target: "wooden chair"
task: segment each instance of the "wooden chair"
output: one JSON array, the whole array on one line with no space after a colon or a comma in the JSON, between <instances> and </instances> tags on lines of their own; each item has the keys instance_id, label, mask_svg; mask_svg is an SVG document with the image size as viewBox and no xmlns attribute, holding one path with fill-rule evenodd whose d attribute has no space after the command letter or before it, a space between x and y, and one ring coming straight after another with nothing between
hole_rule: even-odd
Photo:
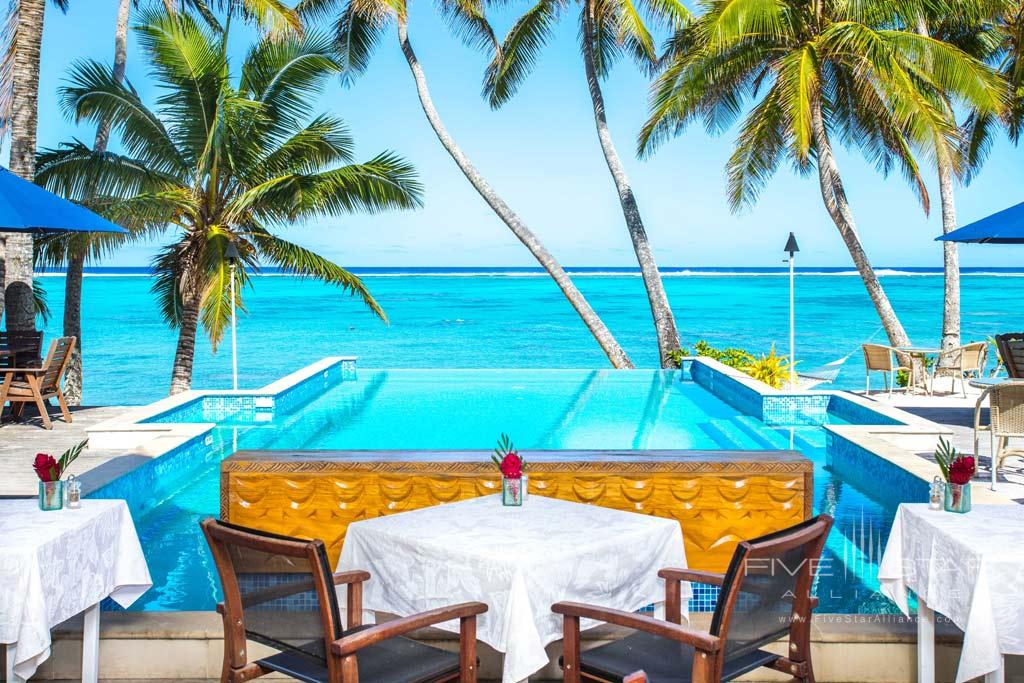
<instances>
[{"instance_id":1,"label":"wooden chair","mask_svg":"<svg viewBox=\"0 0 1024 683\"><path fill-rule=\"evenodd\" d=\"M870 372L882 372L886 389L890 396L896 382L896 373L901 370L906 371L909 377L908 388L913 381L913 369L898 363L894 360L892 347L876 344L863 344L862 348L864 356L866 375L865 394L870 396Z\"/></svg>"},{"instance_id":2,"label":"wooden chair","mask_svg":"<svg viewBox=\"0 0 1024 683\"><path fill-rule=\"evenodd\" d=\"M43 340L43 333L39 331L14 331L12 332L0 332L0 370L11 368L34 367L39 367Z\"/></svg>"},{"instance_id":3,"label":"wooden chair","mask_svg":"<svg viewBox=\"0 0 1024 683\"><path fill-rule=\"evenodd\" d=\"M46 358L40 367L25 367L5 368L0 371L1 382L0 387L0 408L6 402L10 402L14 418L20 418L26 403L35 403L45 428L51 430L53 426L48 413L50 399L56 397L66 423L72 423L72 417L63 394L61 385L65 371L76 343L76 337L62 337L52 343Z\"/></svg>"},{"instance_id":4,"label":"wooden chair","mask_svg":"<svg viewBox=\"0 0 1024 683\"><path fill-rule=\"evenodd\" d=\"M561 602L552 606L554 612L563 615L564 641L563 671L565 683L580 683L581 679L602 683L623 683L641 671L651 683L714 683L731 680L762 666L780 671L801 683L814 683L810 652L811 613L818 601L810 595L813 579L832 520L828 515L820 515L788 529L738 544L726 574L683 569L663 569L658 574L666 581L666 622L648 616L578 603ZM721 587L709 634L681 626L681 581L693 581ZM580 653L580 618L619 625L636 631L620 640ZM785 656L760 649L788 635L789 643Z\"/></svg>"},{"instance_id":5,"label":"wooden chair","mask_svg":"<svg viewBox=\"0 0 1024 683\"><path fill-rule=\"evenodd\" d=\"M443 607L376 625L362 626L362 583L370 579L369 573L360 570L331 574L323 541L302 540L255 530L208 518L200 524L211 550L223 586L224 599L217 607L224 624L224 654L221 683L240 683L274 672L309 683L358 683L360 678L377 683L434 683L444 681L475 682L477 677L476 616L487 611L485 603L473 602ZM401 637L411 631L455 619L460 619L460 652L456 654ZM272 648L278 652L251 662L248 656L247 639ZM347 629L342 627L336 586L346 585Z\"/></svg>"},{"instance_id":6,"label":"wooden chair","mask_svg":"<svg viewBox=\"0 0 1024 683\"><path fill-rule=\"evenodd\" d=\"M1008 333L994 336L1000 360L1006 369L1008 377L1012 379L1024 379L1024 332L1018 333Z\"/></svg>"},{"instance_id":7,"label":"wooden chair","mask_svg":"<svg viewBox=\"0 0 1024 683\"><path fill-rule=\"evenodd\" d=\"M932 377L932 384L934 388L934 379L941 374L949 374L952 378L951 390L955 391L956 382L960 381L962 397L967 398L966 387L966 380L969 375L981 378L987 358L988 342L973 342L945 352L939 355L933 368Z\"/></svg>"}]
</instances>

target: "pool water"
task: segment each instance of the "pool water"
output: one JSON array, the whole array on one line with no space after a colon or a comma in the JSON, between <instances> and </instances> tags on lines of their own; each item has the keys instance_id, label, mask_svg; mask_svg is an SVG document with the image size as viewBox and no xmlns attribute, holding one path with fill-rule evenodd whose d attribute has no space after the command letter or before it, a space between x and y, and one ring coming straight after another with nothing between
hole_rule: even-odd
<instances>
[{"instance_id":1,"label":"pool water","mask_svg":"<svg viewBox=\"0 0 1024 683\"><path fill-rule=\"evenodd\" d=\"M826 431L819 425L769 426L725 403L679 371L544 370L359 370L355 378L342 381L312 400L264 422L222 420L214 431L214 445L223 457L239 449L299 450L325 449L479 449L485 458L501 433L508 433L520 449L798 449L814 463L814 509L836 517L817 584L821 611L836 613L875 613L892 611L895 607L877 592L877 564L896 508L834 475L826 465ZM217 576L197 524L202 517L219 514L219 461L190 473L179 486L136 520L155 584L132 609L161 610L208 610L220 599ZM828 422L843 422L830 414Z\"/></svg>"}]
</instances>

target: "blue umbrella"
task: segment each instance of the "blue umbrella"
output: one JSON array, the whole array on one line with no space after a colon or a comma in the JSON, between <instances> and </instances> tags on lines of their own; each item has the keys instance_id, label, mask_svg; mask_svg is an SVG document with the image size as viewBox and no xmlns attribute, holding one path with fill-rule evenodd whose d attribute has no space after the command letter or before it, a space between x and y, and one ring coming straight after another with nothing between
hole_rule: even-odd
<instances>
[{"instance_id":1,"label":"blue umbrella","mask_svg":"<svg viewBox=\"0 0 1024 683\"><path fill-rule=\"evenodd\" d=\"M937 241L948 241L970 243L1024 244L1024 203L1021 203L936 238Z\"/></svg>"},{"instance_id":2,"label":"blue umbrella","mask_svg":"<svg viewBox=\"0 0 1024 683\"><path fill-rule=\"evenodd\" d=\"M60 197L35 184L23 179L0 166L0 231L89 232L127 233L127 230L76 204Z\"/></svg>"}]
</instances>

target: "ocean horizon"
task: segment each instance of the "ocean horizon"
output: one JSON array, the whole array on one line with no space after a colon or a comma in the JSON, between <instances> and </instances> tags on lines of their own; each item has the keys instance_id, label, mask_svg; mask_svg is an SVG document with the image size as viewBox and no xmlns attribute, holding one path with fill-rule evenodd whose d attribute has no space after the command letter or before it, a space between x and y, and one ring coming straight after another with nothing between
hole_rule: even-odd
<instances>
[{"instance_id":1,"label":"ocean horizon","mask_svg":"<svg viewBox=\"0 0 1024 683\"><path fill-rule=\"evenodd\" d=\"M346 268L361 277L394 276L548 276L542 267L502 266L368 266ZM788 266L671 266L658 268L663 276L736 275L788 275ZM563 266L568 274L580 276L640 276L639 267L617 266ZM85 276L153 276L150 266L101 266L85 268ZM943 275L942 267L894 266L881 266L874 269L879 276L918 276ZM858 270L847 266L798 266L794 270L799 275L846 276L859 276ZM1024 276L1024 267L980 267L961 267L960 275ZM291 276L280 268L269 267L253 272L253 276ZM35 272L37 277L64 276L66 269L47 269Z\"/></svg>"}]
</instances>

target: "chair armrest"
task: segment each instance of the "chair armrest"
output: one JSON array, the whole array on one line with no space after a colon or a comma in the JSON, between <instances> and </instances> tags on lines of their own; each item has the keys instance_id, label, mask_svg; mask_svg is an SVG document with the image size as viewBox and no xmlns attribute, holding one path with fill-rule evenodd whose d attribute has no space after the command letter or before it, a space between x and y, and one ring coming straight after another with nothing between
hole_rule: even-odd
<instances>
[{"instance_id":1,"label":"chair armrest","mask_svg":"<svg viewBox=\"0 0 1024 683\"><path fill-rule=\"evenodd\" d=\"M668 580L679 581L688 581L717 586L722 586L724 582L724 574L720 573L689 569L677 568L665 568L658 571L658 577Z\"/></svg>"},{"instance_id":2,"label":"chair armrest","mask_svg":"<svg viewBox=\"0 0 1024 683\"><path fill-rule=\"evenodd\" d=\"M487 611L487 605L480 602L469 602L461 604L443 607L380 624L343 637L332 644L331 650L334 655L344 657L352 654L366 647L387 639L406 634L417 629L456 619L473 618Z\"/></svg>"},{"instance_id":3,"label":"chair armrest","mask_svg":"<svg viewBox=\"0 0 1024 683\"><path fill-rule=\"evenodd\" d=\"M659 620L646 616L614 609L572 602L560 602L552 605L552 612L578 618L587 618L642 631L689 645L702 652L711 653L717 652L721 646L720 639L707 633L693 630L674 623Z\"/></svg>"},{"instance_id":4,"label":"chair armrest","mask_svg":"<svg viewBox=\"0 0 1024 683\"><path fill-rule=\"evenodd\" d=\"M364 570L351 570L349 571L333 573L333 582L335 586L345 584L353 584L368 581L371 577L370 573Z\"/></svg>"}]
</instances>

